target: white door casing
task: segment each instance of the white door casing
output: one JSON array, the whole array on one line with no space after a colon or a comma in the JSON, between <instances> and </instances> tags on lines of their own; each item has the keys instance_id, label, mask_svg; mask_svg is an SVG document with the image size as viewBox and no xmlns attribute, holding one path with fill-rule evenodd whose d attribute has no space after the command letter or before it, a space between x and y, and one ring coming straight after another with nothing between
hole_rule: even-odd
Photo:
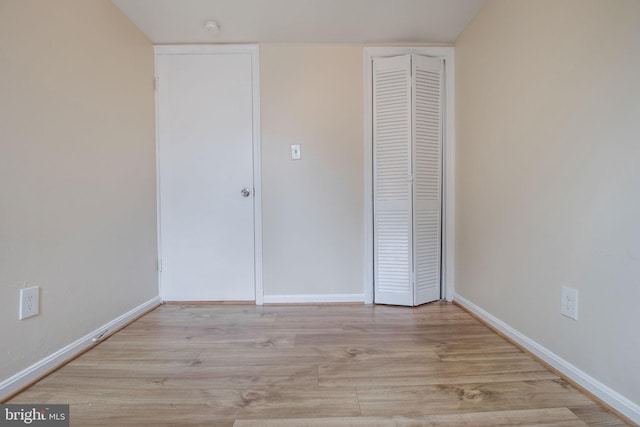
<instances>
[{"instance_id":1,"label":"white door casing","mask_svg":"<svg viewBox=\"0 0 640 427\"><path fill-rule=\"evenodd\" d=\"M159 225L159 256L161 260L160 286L162 299L170 301L214 301L237 300L262 302L259 172L259 136L257 76L257 46L156 46ZM248 189L249 197L243 197L242 189Z\"/></svg>"}]
</instances>

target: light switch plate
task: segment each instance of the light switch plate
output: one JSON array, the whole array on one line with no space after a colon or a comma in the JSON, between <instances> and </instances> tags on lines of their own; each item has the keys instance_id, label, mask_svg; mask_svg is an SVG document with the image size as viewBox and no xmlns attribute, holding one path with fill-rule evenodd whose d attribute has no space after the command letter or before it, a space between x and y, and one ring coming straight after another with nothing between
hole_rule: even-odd
<instances>
[{"instance_id":1,"label":"light switch plate","mask_svg":"<svg viewBox=\"0 0 640 427\"><path fill-rule=\"evenodd\" d=\"M294 144L296 145L291 145L291 159L294 160L300 160L301 158L301 146L298 144Z\"/></svg>"}]
</instances>

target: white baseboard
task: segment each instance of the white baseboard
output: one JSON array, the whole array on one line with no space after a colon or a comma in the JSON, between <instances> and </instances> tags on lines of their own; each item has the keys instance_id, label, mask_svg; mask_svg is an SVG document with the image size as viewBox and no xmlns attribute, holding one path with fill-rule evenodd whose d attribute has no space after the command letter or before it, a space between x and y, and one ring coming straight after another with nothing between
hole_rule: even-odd
<instances>
[{"instance_id":1,"label":"white baseboard","mask_svg":"<svg viewBox=\"0 0 640 427\"><path fill-rule=\"evenodd\" d=\"M287 294L285 295L264 295L264 304L287 303L295 304L296 303L346 303L353 302L357 303L364 302L364 294L311 294L293 295Z\"/></svg>"},{"instance_id":2,"label":"white baseboard","mask_svg":"<svg viewBox=\"0 0 640 427\"><path fill-rule=\"evenodd\" d=\"M120 328L146 312L160 305L162 301L159 296L151 299L126 313L107 323L72 343L51 354L25 369L10 377L0 382L0 401L4 399L31 383L37 380L42 376L84 351L99 341L104 339Z\"/></svg>"},{"instance_id":3,"label":"white baseboard","mask_svg":"<svg viewBox=\"0 0 640 427\"><path fill-rule=\"evenodd\" d=\"M478 306L458 294L454 294L453 300L471 312L537 357L545 362L577 384L635 423L640 424L640 405L634 402L582 371L572 364L510 326Z\"/></svg>"}]
</instances>

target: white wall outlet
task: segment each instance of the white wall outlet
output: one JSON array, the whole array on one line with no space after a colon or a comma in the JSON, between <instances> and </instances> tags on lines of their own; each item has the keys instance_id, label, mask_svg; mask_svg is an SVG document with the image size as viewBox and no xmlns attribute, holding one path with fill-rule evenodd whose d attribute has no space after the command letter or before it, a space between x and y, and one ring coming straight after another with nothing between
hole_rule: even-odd
<instances>
[{"instance_id":1,"label":"white wall outlet","mask_svg":"<svg viewBox=\"0 0 640 427\"><path fill-rule=\"evenodd\" d=\"M562 286L561 305L561 314L574 320L578 320L578 291L575 289Z\"/></svg>"},{"instance_id":2,"label":"white wall outlet","mask_svg":"<svg viewBox=\"0 0 640 427\"><path fill-rule=\"evenodd\" d=\"M20 290L19 320L20 320L35 316L39 314L39 287L33 287Z\"/></svg>"},{"instance_id":3,"label":"white wall outlet","mask_svg":"<svg viewBox=\"0 0 640 427\"><path fill-rule=\"evenodd\" d=\"M298 144L294 144L296 145L291 145L291 159L294 160L300 160L301 158L301 146Z\"/></svg>"}]
</instances>

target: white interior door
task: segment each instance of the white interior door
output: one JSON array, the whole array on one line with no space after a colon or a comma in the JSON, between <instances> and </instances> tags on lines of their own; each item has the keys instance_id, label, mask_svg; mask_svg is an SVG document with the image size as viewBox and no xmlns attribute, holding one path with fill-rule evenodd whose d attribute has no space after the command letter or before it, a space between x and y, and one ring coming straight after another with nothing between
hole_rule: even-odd
<instances>
[{"instance_id":1,"label":"white interior door","mask_svg":"<svg viewBox=\"0 0 640 427\"><path fill-rule=\"evenodd\" d=\"M373 132L374 291L374 303L414 306L439 299L441 283L441 213L442 173L442 133L443 60L415 55L404 55L394 57L374 58L372 74L373 88Z\"/></svg>"},{"instance_id":2,"label":"white interior door","mask_svg":"<svg viewBox=\"0 0 640 427\"><path fill-rule=\"evenodd\" d=\"M254 210L252 56L247 53L202 54L191 53L187 54L156 54L158 119L159 196L161 270L161 293L164 300L181 301L255 300Z\"/></svg>"}]
</instances>

